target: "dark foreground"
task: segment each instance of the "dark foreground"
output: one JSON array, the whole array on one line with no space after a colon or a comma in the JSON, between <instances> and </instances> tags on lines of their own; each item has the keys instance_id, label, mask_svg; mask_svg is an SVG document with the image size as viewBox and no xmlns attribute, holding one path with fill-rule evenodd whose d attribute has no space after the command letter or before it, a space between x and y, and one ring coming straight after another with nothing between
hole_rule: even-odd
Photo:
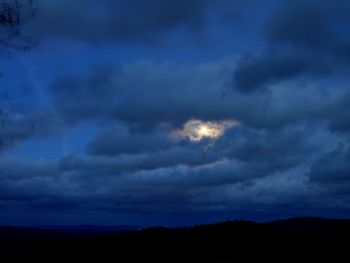
<instances>
[{"instance_id":1,"label":"dark foreground","mask_svg":"<svg viewBox=\"0 0 350 263\"><path fill-rule=\"evenodd\" d=\"M184 262L198 263L205 262L217 263L240 262L350 262L350 221L344 220L331 220L312 218L300 218L261 224L240 221L178 229L155 228L129 232L103 231L74 231L42 229L14 228L0 228L0 262L124 262L153 262L176 263Z\"/></svg>"}]
</instances>

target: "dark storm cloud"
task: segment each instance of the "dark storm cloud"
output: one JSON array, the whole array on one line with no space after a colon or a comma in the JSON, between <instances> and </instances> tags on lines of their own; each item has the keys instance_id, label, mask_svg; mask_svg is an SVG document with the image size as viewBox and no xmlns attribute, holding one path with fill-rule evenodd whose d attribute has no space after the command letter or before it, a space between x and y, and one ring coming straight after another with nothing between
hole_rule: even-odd
<instances>
[{"instance_id":1,"label":"dark storm cloud","mask_svg":"<svg viewBox=\"0 0 350 263\"><path fill-rule=\"evenodd\" d=\"M349 102L350 96L350 92L346 92L343 96L338 99L336 104L332 107L330 111L327 112L330 121L330 125L331 130L342 133L348 133L350 130L350 106Z\"/></svg>"},{"instance_id":2,"label":"dark storm cloud","mask_svg":"<svg viewBox=\"0 0 350 263\"><path fill-rule=\"evenodd\" d=\"M350 41L346 33L349 28L350 16L345 12L349 7L349 3L341 0L337 1L321 0L323 1L301 1L283 1L272 14L265 26L266 39L268 48L259 56L253 56L249 59L244 59L234 74L234 84L237 89L244 92L250 92L275 82L292 79L306 74L311 75L317 74L327 76L331 74L346 71L350 56Z\"/></svg>"},{"instance_id":3,"label":"dark storm cloud","mask_svg":"<svg viewBox=\"0 0 350 263\"><path fill-rule=\"evenodd\" d=\"M203 152L201 147L184 147L174 146L173 148L161 151L150 153L139 153L131 155L122 154L109 157L94 156L86 157L66 156L61 162L61 168L65 171L71 171L79 173L82 171L92 171L92 174L99 173L114 175L118 175L128 171L147 170L151 170L164 167L170 167L180 165L187 165L191 166L200 165L217 160L218 155L214 153L209 153Z\"/></svg>"},{"instance_id":4,"label":"dark storm cloud","mask_svg":"<svg viewBox=\"0 0 350 263\"><path fill-rule=\"evenodd\" d=\"M273 167L278 168L286 168L300 165L306 161L306 156L311 155L315 152L324 151L323 146L319 145L317 142L327 134L324 130L313 127L296 126L294 125L278 129L268 130L270 129L253 129L245 127L241 127L228 131L226 135L216 142L216 149L226 149L225 155L247 163L261 162L266 164L273 169ZM280 152L286 154L281 158Z\"/></svg>"},{"instance_id":5,"label":"dark storm cloud","mask_svg":"<svg viewBox=\"0 0 350 263\"><path fill-rule=\"evenodd\" d=\"M41 111L18 116L4 116L13 126L0 131L0 138L24 140L62 134L69 139L74 136L71 153L54 161L13 159L0 160L0 209L14 206L41 212L58 211L70 215L124 215L130 219L130 213L140 217L151 214L164 215L200 211L207 213L250 210L261 214L266 210L284 213L288 210L298 212L314 208L327 209L347 209L350 196L348 188L350 111L348 78L346 65L349 61L347 28L350 17L345 11L346 1L283 1L276 7L274 3L267 9L274 9L264 26L263 50L251 50L248 55L240 54L210 63L205 57L202 64L181 64L138 61L116 65L99 65L85 73L62 76L54 80L48 90L54 105ZM228 7L237 7L228 1L110 1L82 0L71 2L65 0L43 2L48 27L54 35L68 36L92 42L122 41L143 43L164 36L173 29L199 30L209 13L214 16ZM218 121L237 120L238 125L226 129L223 135L215 140L206 139L196 142L172 137L173 132L181 128L188 120ZM93 129L86 128L81 135L89 137L89 141L82 143L70 129L86 123L92 124ZM84 145L86 152L81 149L74 149L75 143ZM30 123L34 123L34 132L27 128ZM61 24L53 25L63 18L64 13L66 18ZM232 71L236 87L232 89Z\"/></svg>"},{"instance_id":6,"label":"dark storm cloud","mask_svg":"<svg viewBox=\"0 0 350 263\"><path fill-rule=\"evenodd\" d=\"M267 84L294 77L304 72L309 63L305 57L295 52L288 55L288 51L284 53L282 52L279 54L274 51L270 51L259 56L247 57L243 58L239 64L237 69L235 72L235 84L238 90L245 92L251 92Z\"/></svg>"},{"instance_id":7,"label":"dark storm cloud","mask_svg":"<svg viewBox=\"0 0 350 263\"><path fill-rule=\"evenodd\" d=\"M19 158L7 157L2 157L0 161L0 171L1 169L0 178L3 180L12 180L16 181L18 179L22 180L31 179L37 177L42 177L48 175L49 172L53 170L55 166L53 162L45 161L41 161L27 162Z\"/></svg>"},{"instance_id":8,"label":"dark storm cloud","mask_svg":"<svg viewBox=\"0 0 350 263\"><path fill-rule=\"evenodd\" d=\"M252 210L259 206L293 205L302 198L305 206L319 198L320 192L307 181L302 168L310 164L316 152L321 156L328 148L328 144L318 144L329 135L299 127L286 129L270 134L266 131L258 131L241 127L239 131L233 130L225 135L222 139L209 147L204 144L185 144L180 147L175 145L161 151L125 154L116 152L114 156L68 156L62 159L60 163L48 161L24 161L20 159L6 160L0 164L1 174L1 202L12 202L44 214L49 211L84 214L88 212L109 215L116 213L126 213L131 211L140 215L149 213L166 214L176 210L181 211L202 210L207 212L220 210L227 211L233 207L250 206ZM26 210L22 208L24 215ZM144 151L141 147L140 152Z\"/></svg>"},{"instance_id":9,"label":"dark storm cloud","mask_svg":"<svg viewBox=\"0 0 350 263\"><path fill-rule=\"evenodd\" d=\"M293 83L278 89L247 96L226 88L226 78L232 70L231 63L223 62L181 68L143 62L117 67L101 67L84 76L74 76L58 80L52 87L56 109L67 123L74 124L87 121L102 121L103 127L87 146L87 155L68 155L59 162L59 173L52 179L39 177L19 186L5 183L7 200L16 198L15 191L21 190L25 195L22 201L19 195L17 202L33 199L26 205L42 211L70 211L74 208L83 214L87 211L106 214L136 212L141 214L158 213L169 213L174 210L185 211L200 209L204 211L228 211L233 207L249 206L253 210L263 206L269 207L288 206L292 209L297 207L333 206L332 189L320 187L315 176L310 176L307 171L335 145L345 139L344 135L328 131L326 123L330 123L334 116L339 116L344 108L339 102L345 100L346 88L339 84L319 90L319 82L315 81L303 89L296 89ZM224 135L215 142L205 141L194 143L186 141L175 141L169 137L171 131L181 126L184 122L193 117L211 120L230 118L238 119L243 123L226 131ZM36 187L43 187L43 182L49 186L47 192L39 191L40 196L28 194L36 192ZM342 201L349 193L344 189ZM327 194L327 201L318 201Z\"/></svg>"},{"instance_id":10,"label":"dark storm cloud","mask_svg":"<svg viewBox=\"0 0 350 263\"><path fill-rule=\"evenodd\" d=\"M233 91L227 86L235 63L226 60L206 64L180 67L173 65L157 64L145 61L117 66L103 66L95 67L85 75L78 75L58 78L51 87L54 102L58 112L62 114L64 120L68 123L73 124L84 121L99 120L117 120L128 124L136 131L143 132L164 124L170 124L169 128L178 127L190 119L215 120L234 119L252 127L263 128L276 128L304 121L312 123L323 122L330 124L335 129L346 128L348 107L346 101L348 94L346 83L315 78L309 79L306 83L290 82L271 87L269 92L256 93L247 95L240 92Z\"/></svg>"},{"instance_id":11,"label":"dark storm cloud","mask_svg":"<svg viewBox=\"0 0 350 263\"><path fill-rule=\"evenodd\" d=\"M61 191L58 184L55 183L59 181L59 173L57 164L55 162L45 161L26 161L19 158L2 157L0 164L0 199L8 201L12 200L23 201L30 199L34 199L45 196L55 196Z\"/></svg>"},{"instance_id":12,"label":"dark storm cloud","mask_svg":"<svg viewBox=\"0 0 350 263\"><path fill-rule=\"evenodd\" d=\"M61 133L65 130L66 126L65 121L56 113L49 109L46 109L46 111L40 111L23 114L17 114L12 112L6 113L2 113L0 116L0 154L4 153L31 138L43 138L56 135Z\"/></svg>"},{"instance_id":13,"label":"dark storm cloud","mask_svg":"<svg viewBox=\"0 0 350 263\"><path fill-rule=\"evenodd\" d=\"M191 32L199 31L205 21L206 17L208 11L230 13L236 16L237 7L243 1L228 2L230 1L194 0L190 1L182 0L173 1L151 0L133 0L129 1L121 0L85 0L73 1L64 0L62 1L39 1L40 14L37 20L37 26L43 33L56 36L66 36L80 39L95 43L115 41L143 43L151 41L174 29L181 28Z\"/></svg>"},{"instance_id":14,"label":"dark storm cloud","mask_svg":"<svg viewBox=\"0 0 350 263\"><path fill-rule=\"evenodd\" d=\"M270 18L266 26L267 36L269 40L290 46L304 48L315 53L322 52L323 56L329 54L335 56L343 55L348 53L348 38L344 33L348 28L348 24L350 17L346 11L349 7L349 2L342 0L331 1L327 0L315 1L316 0L306 1L296 0L298 1L284 1L283 3Z\"/></svg>"},{"instance_id":15,"label":"dark storm cloud","mask_svg":"<svg viewBox=\"0 0 350 263\"><path fill-rule=\"evenodd\" d=\"M251 206L252 211L258 206L276 207L280 205L305 207L326 206L333 207L332 189L325 189L314 183L314 179L308 180L308 169L338 143L345 140L345 135L331 132L327 128L335 129L335 124L346 121L346 103L347 86L342 82L323 81L317 78L311 79L301 89L298 82L287 82L282 86L272 86L268 92L254 93L248 95L233 91L226 84L235 65L231 60L192 66L180 67L144 61L115 67L105 66L91 70L87 75L60 78L51 88L56 107L66 121L72 124L87 121L102 121L104 128L87 146L87 156L68 156L60 161L61 171L76 188L78 195L92 201L98 195L103 195L106 203L112 205L106 210L115 211L121 207L127 210L132 208L142 213L167 209L178 209L182 211L201 208L205 211L220 209L227 210L234 206ZM236 119L242 124L229 130L221 138L212 143L205 141L198 143L172 141L168 136L175 129L191 118L210 120ZM321 195L329 197L322 204L319 200ZM94 198L86 198L86 193L93 194ZM92 207L100 207L98 200ZM350 194L344 190L344 198Z\"/></svg>"},{"instance_id":16,"label":"dark storm cloud","mask_svg":"<svg viewBox=\"0 0 350 263\"><path fill-rule=\"evenodd\" d=\"M350 180L350 151L348 145L338 145L335 149L328 153L323 156L312 165L310 172L310 181L318 183L332 185L340 185L346 184L347 187Z\"/></svg>"},{"instance_id":17,"label":"dark storm cloud","mask_svg":"<svg viewBox=\"0 0 350 263\"><path fill-rule=\"evenodd\" d=\"M92 68L92 73L85 78L80 78L76 76L68 76L58 79L51 88L51 90L56 99L56 102L63 115L69 122L73 122L79 119L86 120L93 119L102 115L107 115L110 113L113 100L118 93L114 86L114 82L113 78L117 75L117 71L113 71L113 67L101 66Z\"/></svg>"},{"instance_id":18,"label":"dark storm cloud","mask_svg":"<svg viewBox=\"0 0 350 263\"><path fill-rule=\"evenodd\" d=\"M270 6L273 11L264 26L267 48L261 52L253 52L249 56L244 56L236 62L190 67L184 70L146 62L116 67L102 66L94 69L86 76L72 76L58 79L52 88L57 106L67 122L74 123L85 120L98 119L116 119L145 127L167 122L178 125L191 118L208 119L233 118L255 127L278 127L307 120L313 122L321 121L328 123L334 131L348 131L346 99L342 98L346 87L338 88L340 80L345 84L348 79L346 70L349 42L346 33L350 16L345 12L348 2L339 0L334 2L325 1L282 1L278 6ZM228 90L224 86L231 78L227 73L236 66L234 84L237 90L244 94L237 94ZM200 7L205 9L209 2L199 4L195 1L189 6L181 1L175 5L181 9ZM274 91L270 94L256 94L244 97L247 93L267 86ZM301 83L308 83L321 86L320 81L329 84L326 88L313 89ZM114 2L107 2L100 5L114 5ZM303 82L292 82L300 78ZM227 6L224 0L220 5ZM332 79L339 78L331 84ZM336 86L332 92L331 85ZM161 3L157 8L163 8ZM148 3L152 10L153 5Z\"/></svg>"},{"instance_id":19,"label":"dark storm cloud","mask_svg":"<svg viewBox=\"0 0 350 263\"><path fill-rule=\"evenodd\" d=\"M192 195L198 188L204 188L230 184L234 184L251 180L260 175L252 173L241 164L237 162L228 160L221 160L211 163L207 163L202 165L192 166L182 165L145 171L141 170L133 173L124 175L120 178L120 182L124 182L127 186L131 181L134 186L163 187L175 187L183 190Z\"/></svg>"},{"instance_id":20,"label":"dark storm cloud","mask_svg":"<svg viewBox=\"0 0 350 263\"><path fill-rule=\"evenodd\" d=\"M180 147L174 143L170 148L160 150L155 147L153 152L144 153L144 149L139 149L140 153L122 154L126 149L122 152L114 151L114 155L102 156L95 155L90 157L77 157L71 156L64 158L61 162L61 168L65 171L82 177L89 174L93 177L97 174L112 176L123 176L127 174L142 174L139 179L134 180L131 175L126 175L131 181L143 181L142 177L147 174L147 180L151 179L153 183L169 181L169 185L173 179L181 184L193 177L211 180L217 180L222 184L247 181L256 178L265 177L297 167L308 165L312 162L311 156L317 151L319 155L326 150L328 145L321 145L317 143L328 135L324 132L301 127L290 127L272 132L249 129L243 127L233 129L212 145L205 143L184 144ZM214 175L216 171L219 175L223 166L227 172L224 177ZM280 150L284 152L283 159L280 154ZM132 143L129 149L134 150ZM119 145L114 145L118 151Z\"/></svg>"},{"instance_id":21,"label":"dark storm cloud","mask_svg":"<svg viewBox=\"0 0 350 263\"><path fill-rule=\"evenodd\" d=\"M114 124L116 125L111 125L101 132L88 146L88 151L93 154L104 155L115 155L123 153L129 154L135 153L156 152L170 147L171 143L169 138L166 133L157 132L143 133L141 134L136 132L130 133L128 128L122 125Z\"/></svg>"},{"instance_id":22,"label":"dark storm cloud","mask_svg":"<svg viewBox=\"0 0 350 263\"><path fill-rule=\"evenodd\" d=\"M224 118L228 116L230 102L223 96L225 91L222 75L227 71L221 63L206 64L190 67L179 67L168 65L158 65L151 62L143 61L133 64L116 67L102 67L102 70L93 69L85 76L75 76L59 78L51 88L57 108L63 115L67 121L72 123L84 120L107 118L115 118L129 123L157 124L164 122L182 123L190 118Z\"/></svg>"},{"instance_id":23,"label":"dark storm cloud","mask_svg":"<svg viewBox=\"0 0 350 263\"><path fill-rule=\"evenodd\" d=\"M303 179L297 173L289 175L280 175L274 179L267 177L261 177L257 180L249 174L243 173L240 165L230 161L225 160L202 166L192 167L181 166L156 169L152 171L139 171L118 176L106 176L102 173L98 172L89 175L88 170L79 175L65 172L61 175L50 177L44 176L24 181L14 181L11 185L7 181L2 181L2 207L8 202L12 202L12 208L18 204L24 216L31 209L43 215L51 211L68 213L72 216L75 212L82 215L89 214L112 215L116 213L124 214L129 212L136 213L140 215L154 213L158 215L165 215L170 213L201 210L205 213L219 211L230 211L234 206L237 211L248 205L253 210L259 205L273 206L283 204L294 205L301 197L308 198L313 195L319 196L317 192L313 193ZM51 174L53 170L48 170Z\"/></svg>"},{"instance_id":24,"label":"dark storm cloud","mask_svg":"<svg viewBox=\"0 0 350 263\"><path fill-rule=\"evenodd\" d=\"M33 125L27 118L23 118L23 116L15 116L8 114L2 113L0 116L0 153L8 149L13 147L20 142L29 137L34 133Z\"/></svg>"}]
</instances>

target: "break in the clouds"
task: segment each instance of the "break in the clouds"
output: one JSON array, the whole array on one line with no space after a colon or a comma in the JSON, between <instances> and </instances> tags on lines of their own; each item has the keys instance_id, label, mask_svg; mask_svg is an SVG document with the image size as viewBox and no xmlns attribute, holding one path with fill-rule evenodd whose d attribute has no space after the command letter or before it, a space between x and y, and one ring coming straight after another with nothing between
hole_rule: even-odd
<instances>
[{"instance_id":1,"label":"break in the clouds","mask_svg":"<svg viewBox=\"0 0 350 263\"><path fill-rule=\"evenodd\" d=\"M349 86L350 78L348 69L350 40L347 33L350 19L347 1L291 1L287 0L267 1L149 1L143 0L121 1L36 1L39 11L37 19L27 29L41 38L41 44L29 53L20 53L7 49L3 53L1 86L16 89L23 79L32 88L32 92L20 98L1 98L0 125L0 209L7 212L1 214L0 222L24 224L67 223L86 223L156 225L163 224L180 225L236 218L263 220L294 215L349 216L350 126Z\"/></svg>"},{"instance_id":2,"label":"break in the clouds","mask_svg":"<svg viewBox=\"0 0 350 263\"><path fill-rule=\"evenodd\" d=\"M232 120L229 120L217 122L210 122L212 121L205 122L198 120L190 120L185 123L182 129L178 129L171 134L174 139L187 139L196 142L198 142L205 139L209 139L214 140L220 138L224 134L225 130L234 126L238 124L238 123Z\"/></svg>"}]
</instances>

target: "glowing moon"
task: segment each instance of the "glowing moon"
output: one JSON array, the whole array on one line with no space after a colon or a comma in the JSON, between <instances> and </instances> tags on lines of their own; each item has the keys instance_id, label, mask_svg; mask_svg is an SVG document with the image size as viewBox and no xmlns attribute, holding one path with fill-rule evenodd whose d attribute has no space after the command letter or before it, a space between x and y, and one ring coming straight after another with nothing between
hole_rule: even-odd
<instances>
[{"instance_id":1,"label":"glowing moon","mask_svg":"<svg viewBox=\"0 0 350 263\"><path fill-rule=\"evenodd\" d=\"M190 120L184 124L183 128L175 131L171 134L173 138L180 139L187 139L191 141L198 142L204 139L210 139L214 140L219 138L224 134L225 130L234 126L238 125L238 122L232 120L220 121L214 122L216 121L210 121L206 122L199 120Z\"/></svg>"},{"instance_id":2,"label":"glowing moon","mask_svg":"<svg viewBox=\"0 0 350 263\"><path fill-rule=\"evenodd\" d=\"M204 136L208 136L210 133L210 132L207 126L201 126L198 132L200 134Z\"/></svg>"}]
</instances>

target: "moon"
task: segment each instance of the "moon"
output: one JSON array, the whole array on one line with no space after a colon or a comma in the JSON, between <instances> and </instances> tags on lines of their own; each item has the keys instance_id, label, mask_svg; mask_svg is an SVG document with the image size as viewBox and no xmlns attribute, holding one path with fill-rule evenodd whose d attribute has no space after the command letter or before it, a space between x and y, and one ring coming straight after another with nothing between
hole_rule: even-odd
<instances>
[{"instance_id":1,"label":"moon","mask_svg":"<svg viewBox=\"0 0 350 263\"><path fill-rule=\"evenodd\" d=\"M206 136L210 135L210 132L207 126L204 125L200 127L198 131L198 134L200 134L204 136Z\"/></svg>"},{"instance_id":2,"label":"moon","mask_svg":"<svg viewBox=\"0 0 350 263\"><path fill-rule=\"evenodd\" d=\"M183 128L175 131L171 134L172 137L178 139L186 139L195 142L199 142L204 139L215 140L221 137L224 133L226 129L233 127L239 124L238 122L233 120L217 121L210 121L192 120L188 120L183 126Z\"/></svg>"}]
</instances>

